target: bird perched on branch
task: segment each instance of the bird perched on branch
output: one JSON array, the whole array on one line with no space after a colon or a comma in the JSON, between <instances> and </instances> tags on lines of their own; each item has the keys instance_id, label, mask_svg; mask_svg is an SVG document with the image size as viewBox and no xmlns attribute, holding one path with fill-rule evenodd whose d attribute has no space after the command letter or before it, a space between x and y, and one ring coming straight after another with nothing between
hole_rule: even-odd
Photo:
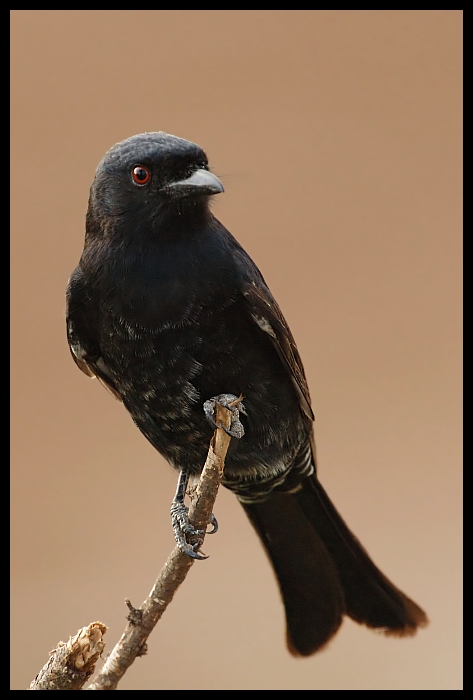
<instances>
[{"instance_id":1,"label":"bird perched on branch","mask_svg":"<svg viewBox=\"0 0 473 700\"><path fill-rule=\"evenodd\" d=\"M70 278L67 293L67 333L72 356L85 375L94 376L122 402L140 431L181 475L172 511L177 542L191 556L201 556L186 540L186 533L193 531L186 518L184 498L188 477L202 470L213 429L211 412L212 401L244 397L226 461L223 484L236 494L267 551L277 577L286 612L288 647L293 654L310 655L323 646L337 631L345 614L358 622L392 635L409 636L428 621L424 612L381 573L343 521L318 480L313 435L313 414L303 366L290 329L256 265L233 237L211 213L208 202L224 189L218 178L210 172L205 152L196 144L162 132L139 134L112 146L99 165L91 189L86 222L85 245L80 262Z\"/></svg>"}]
</instances>

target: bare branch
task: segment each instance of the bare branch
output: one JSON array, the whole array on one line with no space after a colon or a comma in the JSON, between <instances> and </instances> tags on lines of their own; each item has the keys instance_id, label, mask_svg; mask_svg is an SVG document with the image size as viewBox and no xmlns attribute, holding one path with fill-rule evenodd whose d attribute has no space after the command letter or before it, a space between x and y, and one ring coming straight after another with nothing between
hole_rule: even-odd
<instances>
[{"instance_id":1,"label":"bare branch","mask_svg":"<svg viewBox=\"0 0 473 700\"><path fill-rule=\"evenodd\" d=\"M150 593L139 609L135 609L128 600L126 602L130 610L128 617L129 621L121 638L114 648L94 682L85 690L114 690L124 674L136 657L146 654L148 637L172 600L177 589L184 580L195 560L181 552L179 548L175 547L160 573ZM189 521L197 529L206 529L209 522L217 492L222 478L225 458L231 438L225 432L222 427L215 431L210 444L208 455L189 510ZM215 420L217 424L230 428L231 422L231 412L217 403ZM204 537L200 537L201 545Z\"/></svg>"},{"instance_id":2,"label":"bare branch","mask_svg":"<svg viewBox=\"0 0 473 700\"><path fill-rule=\"evenodd\" d=\"M80 690L93 673L95 669L95 665L105 646L103 636L108 628L100 622L94 622L78 631L67 643L59 642L58 646L52 651L49 659L30 686L29 690Z\"/></svg>"}]
</instances>

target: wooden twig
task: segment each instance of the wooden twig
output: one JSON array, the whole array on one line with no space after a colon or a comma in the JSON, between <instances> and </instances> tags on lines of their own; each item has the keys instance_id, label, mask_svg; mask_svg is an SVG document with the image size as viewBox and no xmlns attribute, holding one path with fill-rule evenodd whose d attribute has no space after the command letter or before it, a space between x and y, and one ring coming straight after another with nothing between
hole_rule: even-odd
<instances>
[{"instance_id":1,"label":"wooden twig","mask_svg":"<svg viewBox=\"0 0 473 700\"><path fill-rule=\"evenodd\" d=\"M95 669L95 665L105 646L103 636L108 629L100 622L94 622L78 631L79 632L66 643L60 642L50 654L50 658L30 685L29 690L80 690L93 673Z\"/></svg>"},{"instance_id":2,"label":"wooden twig","mask_svg":"<svg viewBox=\"0 0 473 700\"><path fill-rule=\"evenodd\" d=\"M129 621L121 638L115 646L97 677L87 690L113 690L137 656L145 655L147 649L146 642L151 632L172 600L177 589L184 580L195 560L185 554L176 546L167 560L149 594L140 608L136 609L126 600L130 612L128 616ZM222 478L225 458L231 438L227 435L223 429L219 428L215 432L210 444L208 455L189 510L189 521L196 528L205 530L208 525L219 486ZM217 403L215 420L217 424L229 428L231 423L231 412Z\"/></svg>"},{"instance_id":3,"label":"wooden twig","mask_svg":"<svg viewBox=\"0 0 473 700\"><path fill-rule=\"evenodd\" d=\"M176 546L167 560L149 594L139 609L134 608L129 600L125 600L130 612L127 617L128 623L122 636L107 659L102 669L94 681L86 690L115 690L121 678L137 657L146 654L148 637L172 600L177 589L184 580L195 560L185 554ZM95 622L80 631L66 643L60 642L41 671L30 686L30 690L80 690L94 672L95 664L104 649L102 638L107 629L101 622ZM202 545L223 474L224 463L230 439L222 427L214 431L204 466L189 509L189 521L197 529L204 530L204 535L198 538ZM232 413L217 402L215 410L215 423L230 429Z\"/></svg>"}]
</instances>

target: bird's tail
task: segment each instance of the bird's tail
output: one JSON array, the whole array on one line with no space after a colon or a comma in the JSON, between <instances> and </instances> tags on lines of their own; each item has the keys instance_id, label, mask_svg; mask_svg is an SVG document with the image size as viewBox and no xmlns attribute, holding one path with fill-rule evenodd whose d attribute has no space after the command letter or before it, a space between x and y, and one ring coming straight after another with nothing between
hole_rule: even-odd
<instances>
[{"instance_id":1,"label":"bird's tail","mask_svg":"<svg viewBox=\"0 0 473 700\"><path fill-rule=\"evenodd\" d=\"M383 630L387 635L406 636L414 634L417 628L426 625L428 620L423 610L392 584L374 564L367 553L345 524L316 477L314 473L301 482L299 490L295 493L273 492L265 501L256 503L241 502L264 545L276 573L286 611L288 648L295 655L310 655L322 647L334 634L340 625L344 614L369 627Z\"/></svg>"}]
</instances>

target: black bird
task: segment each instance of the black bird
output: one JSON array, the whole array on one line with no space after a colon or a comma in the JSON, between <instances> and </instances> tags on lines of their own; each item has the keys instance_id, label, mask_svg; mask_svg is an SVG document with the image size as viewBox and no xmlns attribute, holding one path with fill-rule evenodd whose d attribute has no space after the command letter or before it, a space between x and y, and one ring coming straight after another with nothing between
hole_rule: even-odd
<instances>
[{"instance_id":1,"label":"black bird","mask_svg":"<svg viewBox=\"0 0 473 700\"><path fill-rule=\"evenodd\" d=\"M138 134L113 146L99 164L91 189L86 222L85 246L78 266L71 275L67 292L67 334L73 358L84 374L97 377L124 405L145 437L181 475L173 519L179 543L191 556L197 553L183 540L186 528L183 497L188 476L197 474L203 466L213 429L201 406L207 401L222 394L244 397L241 418L246 435L240 440L233 439L226 460L224 483L237 496L260 537L275 570L286 611L288 647L294 655L310 655L322 647L337 631L344 615L387 634L406 636L428 623L425 613L381 573L341 518L317 478L313 432L313 415L303 366L289 327L256 265L224 226L212 215L209 205L212 196L224 191L220 180L209 171L206 155L198 145L162 132Z\"/></svg>"}]
</instances>

